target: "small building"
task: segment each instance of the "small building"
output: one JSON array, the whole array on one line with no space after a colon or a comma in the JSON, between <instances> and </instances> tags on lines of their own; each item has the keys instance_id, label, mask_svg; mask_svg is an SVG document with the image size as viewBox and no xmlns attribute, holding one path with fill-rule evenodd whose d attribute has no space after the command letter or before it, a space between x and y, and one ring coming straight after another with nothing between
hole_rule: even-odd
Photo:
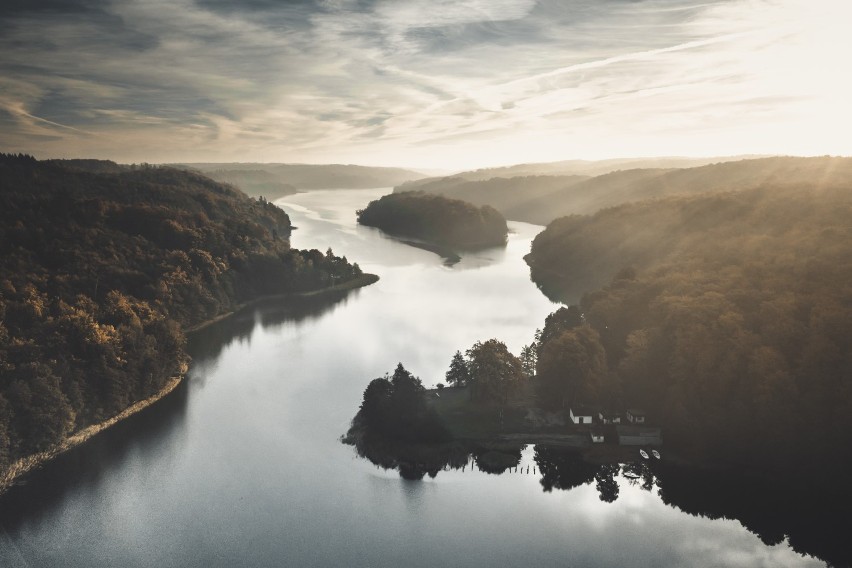
<instances>
[{"instance_id":1,"label":"small building","mask_svg":"<svg viewBox=\"0 0 852 568\"><path fill-rule=\"evenodd\" d=\"M603 424L607 425L612 424L620 424L622 420L622 415L620 412L604 410L599 410L598 415L599 421Z\"/></svg>"},{"instance_id":2,"label":"small building","mask_svg":"<svg viewBox=\"0 0 852 568\"><path fill-rule=\"evenodd\" d=\"M569 413L571 420L574 424L592 424L594 414L592 410L583 406L571 406L569 409Z\"/></svg>"},{"instance_id":3,"label":"small building","mask_svg":"<svg viewBox=\"0 0 852 568\"><path fill-rule=\"evenodd\" d=\"M591 440L593 444L598 443L603 443L605 439L604 429L596 427L590 429L589 433Z\"/></svg>"},{"instance_id":4,"label":"small building","mask_svg":"<svg viewBox=\"0 0 852 568\"><path fill-rule=\"evenodd\" d=\"M627 446L657 446L662 445L662 435L660 427L640 425L620 425L616 427L619 444Z\"/></svg>"},{"instance_id":5,"label":"small building","mask_svg":"<svg viewBox=\"0 0 852 568\"><path fill-rule=\"evenodd\" d=\"M644 410L636 408L631 409L627 409L626 414L627 420L632 424L644 424L646 420L646 416Z\"/></svg>"}]
</instances>

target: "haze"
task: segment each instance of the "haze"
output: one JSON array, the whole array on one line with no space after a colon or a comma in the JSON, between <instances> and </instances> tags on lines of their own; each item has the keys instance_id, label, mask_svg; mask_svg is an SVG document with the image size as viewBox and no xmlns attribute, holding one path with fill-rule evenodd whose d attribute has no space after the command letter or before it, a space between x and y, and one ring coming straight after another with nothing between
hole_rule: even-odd
<instances>
[{"instance_id":1,"label":"haze","mask_svg":"<svg viewBox=\"0 0 852 568\"><path fill-rule=\"evenodd\" d=\"M362 1L180 0L135 2L128 0L11 0L0 6L0 152L27 152L39 157L99 157L125 162L225 161L334 162L453 169L575 158L595 159L622 156L770 154L852 154L852 114L845 108L852 96L852 78L844 72L852 45L852 5L842 0L712 0L696 2L665 0L543 0Z\"/></svg>"}]
</instances>

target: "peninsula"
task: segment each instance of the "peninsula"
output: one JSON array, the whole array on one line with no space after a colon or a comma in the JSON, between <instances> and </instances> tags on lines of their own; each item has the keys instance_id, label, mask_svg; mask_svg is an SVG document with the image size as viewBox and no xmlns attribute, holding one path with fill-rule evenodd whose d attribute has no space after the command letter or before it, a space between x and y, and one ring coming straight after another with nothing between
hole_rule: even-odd
<instances>
[{"instance_id":1,"label":"peninsula","mask_svg":"<svg viewBox=\"0 0 852 568\"><path fill-rule=\"evenodd\" d=\"M9 486L16 476L172 390L186 369L185 331L231 312L261 296L308 293L329 288L341 290L374 282L377 278L329 251L291 249L289 243L290 219L284 211L264 199L255 199L197 173L164 167L126 166L102 160L36 160L30 156L1 154L0 159L0 395L0 491Z\"/></svg>"}]
</instances>

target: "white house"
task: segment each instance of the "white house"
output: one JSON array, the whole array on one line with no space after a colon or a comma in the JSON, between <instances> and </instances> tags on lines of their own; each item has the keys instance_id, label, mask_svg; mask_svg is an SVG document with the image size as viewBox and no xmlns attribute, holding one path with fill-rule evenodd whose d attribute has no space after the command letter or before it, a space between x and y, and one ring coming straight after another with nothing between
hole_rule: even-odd
<instances>
[{"instance_id":1,"label":"white house","mask_svg":"<svg viewBox=\"0 0 852 568\"><path fill-rule=\"evenodd\" d=\"M580 406L573 406L569 408L569 413L571 420L574 424L592 424L593 418L593 412L588 408Z\"/></svg>"},{"instance_id":2,"label":"white house","mask_svg":"<svg viewBox=\"0 0 852 568\"><path fill-rule=\"evenodd\" d=\"M627 409L626 414L627 419L630 423L635 424L644 424L646 419L645 412L640 409L635 408L631 409Z\"/></svg>"},{"instance_id":3,"label":"white house","mask_svg":"<svg viewBox=\"0 0 852 568\"><path fill-rule=\"evenodd\" d=\"M591 438L592 443L603 443L605 438L603 429L599 428L592 428L589 433Z\"/></svg>"},{"instance_id":4,"label":"white house","mask_svg":"<svg viewBox=\"0 0 852 568\"><path fill-rule=\"evenodd\" d=\"M598 415L599 419L602 424L620 424L622 419L621 413L619 412L603 410L599 410Z\"/></svg>"}]
</instances>

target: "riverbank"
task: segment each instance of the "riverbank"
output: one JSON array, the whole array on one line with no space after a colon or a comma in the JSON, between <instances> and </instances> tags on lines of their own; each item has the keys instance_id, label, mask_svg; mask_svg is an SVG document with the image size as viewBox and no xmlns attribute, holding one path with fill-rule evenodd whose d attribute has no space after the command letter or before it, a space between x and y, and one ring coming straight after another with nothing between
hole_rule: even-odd
<instances>
[{"instance_id":1,"label":"riverbank","mask_svg":"<svg viewBox=\"0 0 852 568\"><path fill-rule=\"evenodd\" d=\"M11 464L0 477L0 496L15 484L19 478L43 465L61 454L70 450L82 444L101 432L123 420L147 408L172 392L180 384L188 370L188 365L183 365L179 374L170 378L162 389L149 397L135 403L118 414L102 422L86 427L65 439L51 449L24 457Z\"/></svg>"},{"instance_id":2,"label":"riverbank","mask_svg":"<svg viewBox=\"0 0 852 568\"><path fill-rule=\"evenodd\" d=\"M290 298L310 297L314 297L337 292L353 290L371 285L379 280L379 276L374 274L364 273L341 284L334 285L319 289L302 292L276 294L260 296L249 301L239 304L229 311L211 318L193 326L188 327L184 331L189 334L203 329L228 318L240 311L259 304L266 301Z\"/></svg>"},{"instance_id":3,"label":"riverbank","mask_svg":"<svg viewBox=\"0 0 852 568\"><path fill-rule=\"evenodd\" d=\"M172 393L182 381L188 370L188 365L183 365L178 375L170 377L162 389L150 396L133 404L118 414L104 421L83 428L48 450L21 458L13 463L4 471L0 473L0 495L9 490L24 475L42 466L56 457L86 442L99 433L147 408ZM360 288L378 282L379 276L372 274L362 274L342 284L305 292L263 296L242 304L230 311L185 329L185 333L190 334L226 319L241 310L269 299L284 298L312 297Z\"/></svg>"}]
</instances>

